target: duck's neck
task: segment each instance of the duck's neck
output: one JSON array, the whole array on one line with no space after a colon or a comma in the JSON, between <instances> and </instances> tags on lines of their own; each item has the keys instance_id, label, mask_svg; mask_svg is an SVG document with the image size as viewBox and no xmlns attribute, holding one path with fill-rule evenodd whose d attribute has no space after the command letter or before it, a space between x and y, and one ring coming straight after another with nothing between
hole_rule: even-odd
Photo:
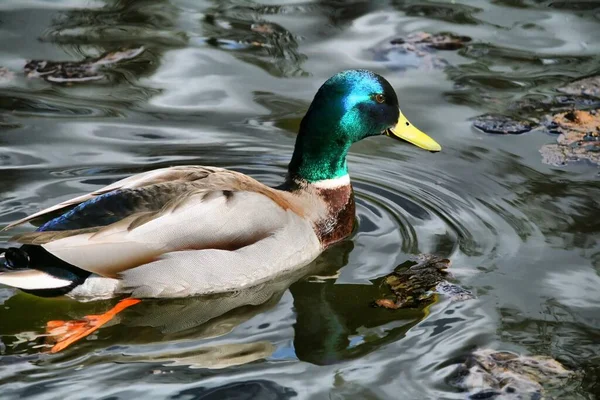
<instances>
[{"instance_id":1,"label":"duck's neck","mask_svg":"<svg viewBox=\"0 0 600 400\"><path fill-rule=\"evenodd\" d=\"M321 121L315 121L314 112L309 111L302 121L298 136L297 136L293 155L288 168L288 183L303 181L313 184L319 182L324 185L333 184L340 178L347 179L348 172L346 162L346 157L351 144L349 141L343 139L344 136L334 134L341 128L333 123L327 123L327 119L317 118Z\"/></svg>"},{"instance_id":2,"label":"duck's neck","mask_svg":"<svg viewBox=\"0 0 600 400\"><path fill-rule=\"evenodd\" d=\"M324 132L317 129L306 130L306 126L310 126L306 121L306 116L301 125L300 133L297 138L293 156L288 168L288 176L285 185L285 189L290 191L305 190L319 197L326 206L326 213L314 222L315 231L324 248L326 248L350 235L354 227L355 213L354 195L347 169L346 158L351 143L336 141L331 132ZM320 129L324 129L322 124Z\"/></svg>"}]
</instances>

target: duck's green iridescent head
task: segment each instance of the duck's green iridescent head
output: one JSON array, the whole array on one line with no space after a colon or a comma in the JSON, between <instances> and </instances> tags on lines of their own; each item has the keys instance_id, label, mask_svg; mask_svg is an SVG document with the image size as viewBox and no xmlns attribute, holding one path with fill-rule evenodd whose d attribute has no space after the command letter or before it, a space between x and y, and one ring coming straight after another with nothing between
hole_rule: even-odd
<instances>
[{"instance_id":1,"label":"duck's green iridescent head","mask_svg":"<svg viewBox=\"0 0 600 400\"><path fill-rule=\"evenodd\" d=\"M346 159L347 152L352 144L366 137L385 134L405 140L429 151L440 151L441 147L435 141L412 125L401 113L395 91L384 78L368 70L348 70L336 74L324 83L315 96L301 124L292 159L289 166L289 178L296 180L305 180L309 182L338 178L347 174Z\"/></svg>"}]
</instances>

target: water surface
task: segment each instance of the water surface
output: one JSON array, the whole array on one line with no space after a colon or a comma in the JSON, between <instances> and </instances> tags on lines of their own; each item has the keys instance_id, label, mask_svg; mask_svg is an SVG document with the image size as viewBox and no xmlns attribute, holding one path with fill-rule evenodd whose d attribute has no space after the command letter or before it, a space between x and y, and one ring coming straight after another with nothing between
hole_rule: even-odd
<instances>
[{"instance_id":1,"label":"water surface","mask_svg":"<svg viewBox=\"0 0 600 400\"><path fill-rule=\"evenodd\" d=\"M588 165L551 166L542 163L538 148L556 138L539 130L520 136L492 136L474 130L469 119L482 113L503 110L522 97L548 98L560 84L600 72L600 1L555 2L534 0L492 1L263 1L57 1L27 0L0 3L0 63L15 75L0 82L0 222L1 226L64 199L93 190L131 174L165 166L195 164L232 168L274 185L283 180L300 121L321 82L344 68L368 68L385 76L397 90L403 111L413 123L440 142L444 151L435 155L381 136L354 145L348 162L357 197L358 229L351 238L325 252L308 268L249 291L211 298L145 302L124 312L117 321L57 355L44 354L41 335L48 320L77 318L107 310L114 302L79 303L65 299L41 299L0 287L0 397L44 399L222 399L462 399L466 396L448 383L454 368L477 346L552 357L582 374L581 378L554 394L560 398L591 399L600 393L600 243L598 167ZM453 302L443 297L429 308L392 311L370 307L385 291L380 278L420 252L450 257L458 283L478 295L474 301ZM27 59L79 60L119 49L144 46L142 55L109 68L103 81L67 85L23 77L22 69ZM464 49L435 53L445 60L444 67L430 67L422 58L385 52L390 40L420 31L457 33L474 39ZM15 233L2 232L0 243Z\"/></svg>"}]
</instances>

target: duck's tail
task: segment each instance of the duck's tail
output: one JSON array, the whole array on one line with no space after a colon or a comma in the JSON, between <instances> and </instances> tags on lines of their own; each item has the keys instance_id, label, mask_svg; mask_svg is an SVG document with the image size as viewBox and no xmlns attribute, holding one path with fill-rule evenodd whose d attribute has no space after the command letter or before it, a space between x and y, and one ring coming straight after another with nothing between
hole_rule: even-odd
<instances>
[{"instance_id":1,"label":"duck's tail","mask_svg":"<svg viewBox=\"0 0 600 400\"><path fill-rule=\"evenodd\" d=\"M70 265L53 256L40 246L30 245L19 247L0 248L0 284L2 284L20 289L25 292L44 297L51 297L60 296L68 293L74 288L84 282L90 274L80 269Z\"/></svg>"},{"instance_id":2,"label":"duck's tail","mask_svg":"<svg viewBox=\"0 0 600 400\"><path fill-rule=\"evenodd\" d=\"M25 269L29 267L30 258L28 254L20 248L10 247L8 248L0 248L0 271L4 269L8 270Z\"/></svg>"},{"instance_id":3,"label":"duck's tail","mask_svg":"<svg viewBox=\"0 0 600 400\"><path fill-rule=\"evenodd\" d=\"M68 293L76 287L84 283L90 274L59 259L52 255L40 246L30 245L24 245L19 248L12 247L6 248L0 248L0 284L6 285L20 289L25 292L39 296L46 297L60 296ZM114 318L116 314L127 308L140 302L138 299L128 298L121 301L110 310L100 315L89 315L80 320L68 321L48 321L46 329L46 333L54 345L49 352L54 353L62 350L78 340L87 336Z\"/></svg>"}]
</instances>

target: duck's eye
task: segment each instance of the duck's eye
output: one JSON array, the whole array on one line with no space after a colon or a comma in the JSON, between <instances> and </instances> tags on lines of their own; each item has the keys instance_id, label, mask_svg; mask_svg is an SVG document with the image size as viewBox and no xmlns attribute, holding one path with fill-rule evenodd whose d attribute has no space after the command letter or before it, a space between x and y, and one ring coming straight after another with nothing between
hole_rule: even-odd
<instances>
[{"instance_id":1,"label":"duck's eye","mask_svg":"<svg viewBox=\"0 0 600 400\"><path fill-rule=\"evenodd\" d=\"M378 103L383 104L385 101L385 96L382 94L376 94L375 97L375 99Z\"/></svg>"}]
</instances>

